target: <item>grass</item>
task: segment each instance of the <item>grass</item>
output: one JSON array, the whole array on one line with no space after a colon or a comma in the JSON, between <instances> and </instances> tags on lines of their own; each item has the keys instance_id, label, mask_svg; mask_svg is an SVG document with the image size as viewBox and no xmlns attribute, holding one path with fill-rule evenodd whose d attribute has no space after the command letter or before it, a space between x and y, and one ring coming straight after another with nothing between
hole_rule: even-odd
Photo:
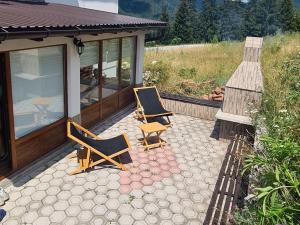
<instances>
[{"instance_id":1,"label":"grass","mask_svg":"<svg viewBox=\"0 0 300 225\"><path fill-rule=\"evenodd\" d=\"M199 98L202 95L207 94L216 87L225 85L230 77L241 62L243 57L243 52L244 42L222 42L217 44L205 45L193 48L171 50L169 51L146 51L145 56L145 70L151 69L153 62L162 62L166 68L168 69L164 72L168 74L168 79L163 79L163 82L158 81L153 83L158 86L159 90L171 93L186 95ZM300 34L291 34L289 35L280 35L273 37L267 37L264 41L264 47L262 57L263 71L265 76L266 88L270 87L274 89L280 88L276 83L275 87L272 83L272 79L276 81L276 71L273 71L273 66L279 63L288 55L299 50ZM198 87L191 91L182 84L188 81ZM202 85L205 81L210 81L208 85Z\"/></svg>"},{"instance_id":2,"label":"grass","mask_svg":"<svg viewBox=\"0 0 300 225\"><path fill-rule=\"evenodd\" d=\"M279 224L300 225L300 169L299 165L300 159L300 125L299 127L300 116L300 34L290 34L271 37L265 39L262 57L262 62L265 85L265 90L261 107L257 110L253 110L253 116L256 122L256 128L260 130L263 126L267 130L260 139L263 150L258 151L254 151L246 157L244 170L251 172L251 189L255 196L253 200L248 202L247 206L236 215L236 224L252 225L253 224L265 225L274 224Z\"/></svg>"},{"instance_id":3,"label":"grass","mask_svg":"<svg viewBox=\"0 0 300 225\"><path fill-rule=\"evenodd\" d=\"M224 85L234 71L242 60L244 43L238 42L221 42L223 43L209 45L205 45L193 48L172 50L168 51L146 51L145 58L145 67L149 68L153 62L160 61L164 63L168 66L169 79L162 83L158 83L157 85L160 90L171 93L182 94L196 97L200 97L199 95L205 94L215 87ZM199 86L196 91L191 93L181 88L181 83L188 81L192 81ZM206 81L211 81L210 85L203 87L202 83ZM182 76L182 72L183 70L187 71L186 76ZM190 76L188 73L192 70L193 71Z\"/></svg>"},{"instance_id":4,"label":"grass","mask_svg":"<svg viewBox=\"0 0 300 225\"><path fill-rule=\"evenodd\" d=\"M263 68L264 80L265 84L264 84L266 92L271 93L276 93L277 100L276 103L276 108L280 109L284 104L284 97L283 97L286 93L282 92L282 84L277 80L280 76L280 71L277 67L291 55L295 54L300 52L300 33L295 34L285 35L280 35L273 37L269 37L265 38L264 43L264 48L262 54L262 64Z\"/></svg>"}]
</instances>

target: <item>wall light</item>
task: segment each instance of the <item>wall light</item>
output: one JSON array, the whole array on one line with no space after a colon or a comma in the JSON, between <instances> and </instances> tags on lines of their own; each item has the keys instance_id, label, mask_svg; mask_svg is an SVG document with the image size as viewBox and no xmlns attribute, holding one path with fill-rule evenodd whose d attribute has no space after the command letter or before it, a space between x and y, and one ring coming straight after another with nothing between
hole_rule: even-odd
<instances>
[{"instance_id":1,"label":"wall light","mask_svg":"<svg viewBox=\"0 0 300 225\"><path fill-rule=\"evenodd\" d=\"M85 46L81 40L82 39L76 38L75 39L74 37L73 42L76 47L78 54L81 55L83 54Z\"/></svg>"}]
</instances>

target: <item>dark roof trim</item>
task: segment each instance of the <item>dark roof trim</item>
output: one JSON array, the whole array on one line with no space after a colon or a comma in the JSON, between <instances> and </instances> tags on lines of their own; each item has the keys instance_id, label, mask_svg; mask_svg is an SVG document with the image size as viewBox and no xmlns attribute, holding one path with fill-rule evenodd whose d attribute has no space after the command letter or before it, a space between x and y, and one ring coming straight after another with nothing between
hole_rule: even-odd
<instances>
[{"instance_id":1,"label":"dark roof trim","mask_svg":"<svg viewBox=\"0 0 300 225\"><path fill-rule=\"evenodd\" d=\"M128 24L124 25L88 26L71 26L65 27L67 26L59 27L19 27L15 28L11 27L7 28L0 28L0 42L2 41L14 39L29 39L42 38L62 36L74 36L86 34L96 34L109 33L128 32L132 32L140 30L152 30L157 29L164 28L168 25L162 23L158 24L142 24L138 25Z\"/></svg>"}]
</instances>

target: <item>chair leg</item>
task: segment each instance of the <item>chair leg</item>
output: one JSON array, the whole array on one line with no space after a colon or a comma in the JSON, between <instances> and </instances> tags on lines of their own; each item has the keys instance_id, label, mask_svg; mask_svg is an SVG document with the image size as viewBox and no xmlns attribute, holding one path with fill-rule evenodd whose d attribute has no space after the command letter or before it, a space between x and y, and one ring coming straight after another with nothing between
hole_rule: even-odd
<instances>
[{"instance_id":1,"label":"chair leg","mask_svg":"<svg viewBox=\"0 0 300 225\"><path fill-rule=\"evenodd\" d=\"M87 155L88 157L87 149L85 149L82 151L77 152L77 155L79 163L79 167L68 173L69 176L74 175L82 172L86 170L87 169L86 166Z\"/></svg>"},{"instance_id":2,"label":"chair leg","mask_svg":"<svg viewBox=\"0 0 300 225\"><path fill-rule=\"evenodd\" d=\"M68 155L68 159L78 158L77 157L77 152L74 152Z\"/></svg>"},{"instance_id":3,"label":"chair leg","mask_svg":"<svg viewBox=\"0 0 300 225\"><path fill-rule=\"evenodd\" d=\"M121 161L120 156L121 155L116 156L118 157L120 163L120 167L121 166L123 171L126 171L127 169L123 164Z\"/></svg>"},{"instance_id":4,"label":"chair leg","mask_svg":"<svg viewBox=\"0 0 300 225\"><path fill-rule=\"evenodd\" d=\"M81 173L84 171L83 169L79 167L80 168L75 169L67 174L69 175L70 176Z\"/></svg>"}]
</instances>

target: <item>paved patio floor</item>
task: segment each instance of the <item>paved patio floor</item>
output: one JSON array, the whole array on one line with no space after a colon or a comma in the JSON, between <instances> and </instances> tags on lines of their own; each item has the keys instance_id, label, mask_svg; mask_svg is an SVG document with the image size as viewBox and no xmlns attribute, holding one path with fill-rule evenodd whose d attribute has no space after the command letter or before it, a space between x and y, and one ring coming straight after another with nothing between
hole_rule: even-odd
<instances>
[{"instance_id":1,"label":"paved patio floor","mask_svg":"<svg viewBox=\"0 0 300 225\"><path fill-rule=\"evenodd\" d=\"M127 133L133 147L130 155L132 162L126 165L128 171L124 172L108 166L96 168L88 172L68 177L67 172L75 168L77 164L76 160L70 160L65 156L74 150L68 145L65 150L54 153L16 178L12 178L12 184L6 188L10 195L10 200L2 208L8 213L2 222L4 225L21 224L45 225L50 224L93 224L97 225L106 224L188 224L202 224L207 210L228 144L219 141L214 138L216 130L214 122L176 114L172 119L174 125L165 132L161 137L169 143L163 149L158 148L145 151L138 140L143 137L137 126L140 122L133 118L133 112L128 114L113 118L97 126L93 131L105 138L123 133Z\"/></svg>"}]
</instances>

